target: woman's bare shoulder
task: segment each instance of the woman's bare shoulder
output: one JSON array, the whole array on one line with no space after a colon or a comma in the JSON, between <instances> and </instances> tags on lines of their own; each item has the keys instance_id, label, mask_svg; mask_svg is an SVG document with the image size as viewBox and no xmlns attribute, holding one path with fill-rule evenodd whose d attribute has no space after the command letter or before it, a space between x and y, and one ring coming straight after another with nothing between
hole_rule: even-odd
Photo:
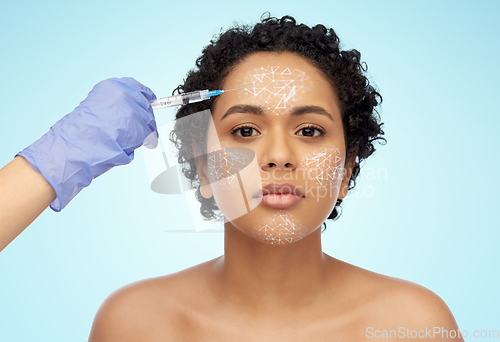
<instances>
[{"instance_id":1,"label":"woman's bare shoulder","mask_svg":"<svg viewBox=\"0 0 500 342\"><path fill-rule=\"evenodd\" d=\"M130 341L163 339L167 337L175 338L175 333L183 329L189 322L186 318L186 310L189 306L189 300L194 294L199 293L200 280L205 270L213 261L210 261L173 274L140 280L117 289L106 298L97 312L92 325L89 341Z\"/></svg>"},{"instance_id":2,"label":"woman's bare shoulder","mask_svg":"<svg viewBox=\"0 0 500 342\"><path fill-rule=\"evenodd\" d=\"M337 269L341 270L348 285L352 289L351 296L358 298L363 314L363 320L377 326L372 329L392 329L401 327L418 330L423 329L432 329L437 326L443 329L458 329L456 322L448 306L437 294L425 287L413 282L373 272L336 259Z\"/></svg>"}]
</instances>

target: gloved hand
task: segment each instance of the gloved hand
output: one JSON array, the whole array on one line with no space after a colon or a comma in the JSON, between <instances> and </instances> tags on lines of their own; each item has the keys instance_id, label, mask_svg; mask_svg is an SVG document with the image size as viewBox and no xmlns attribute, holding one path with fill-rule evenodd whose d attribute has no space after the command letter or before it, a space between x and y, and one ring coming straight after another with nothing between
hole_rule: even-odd
<instances>
[{"instance_id":1,"label":"gloved hand","mask_svg":"<svg viewBox=\"0 0 500 342\"><path fill-rule=\"evenodd\" d=\"M35 142L17 154L23 157L40 173L55 190L58 198L49 206L58 213L85 187L89 185L92 180L115 166L128 164L134 159L134 150L143 145L154 149L158 143L158 134L152 108L149 101L156 99L155 93L131 77L106 79L94 86L84 101L76 108L53 125L48 132Z\"/></svg>"}]
</instances>

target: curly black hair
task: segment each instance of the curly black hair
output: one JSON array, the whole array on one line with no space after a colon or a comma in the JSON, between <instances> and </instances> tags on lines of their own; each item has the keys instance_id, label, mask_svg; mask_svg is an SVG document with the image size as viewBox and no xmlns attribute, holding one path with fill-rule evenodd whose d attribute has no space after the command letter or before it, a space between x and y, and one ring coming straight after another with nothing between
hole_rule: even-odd
<instances>
[{"instance_id":1,"label":"curly black hair","mask_svg":"<svg viewBox=\"0 0 500 342\"><path fill-rule=\"evenodd\" d=\"M339 99L345 139L347 159L356 156L348 187L350 191L356 184L356 179L360 171L360 163L375 151L374 142L386 143L379 115L375 108L382 102L382 97L369 82L365 74L367 67L361 60L361 54L356 50L340 50L340 41L334 30L320 24L313 27L297 23L293 17L285 16L280 19L271 16L266 12L255 26L237 25L222 33L203 49L202 55L196 60L196 69L190 70L183 84L179 85L172 93L177 94L205 89L220 89L225 78L237 64L253 53L262 52L292 53L304 58L321 70L330 81ZM196 142L200 146L202 154L206 153L206 134L183 126L187 120L177 120L174 130L171 132L170 139L178 149L178 162L183 167L182 172L190 182L192 188L196 190L196 197L201 204L200 212L205 220L222 217L213 197L206 199L201 195L199 181L193 157L192 143ZM194 113L212 108L214 99L183 106L176 112L176 120ZM337 199L336 206L327 219L338 219L342 199ZM188 124L206 128L208 123L194 122Z\"/></svg>"}]
</instances>

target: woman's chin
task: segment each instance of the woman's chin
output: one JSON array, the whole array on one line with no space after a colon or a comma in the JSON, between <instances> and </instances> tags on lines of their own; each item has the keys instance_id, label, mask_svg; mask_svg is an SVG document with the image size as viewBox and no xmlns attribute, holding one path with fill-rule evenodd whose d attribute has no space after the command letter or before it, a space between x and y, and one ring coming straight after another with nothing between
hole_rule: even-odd
<instances>
[{"instance_id":1,"label":"woman's chin","mask_svg":"<svg viewBox=\"0 0 500 342\"><path fill-rule=\"evenodd\" d=\"M261 208L257 208L244 216L230 222L234 227L248 236L264 244L275 245L283 245L292 244L303 239L321 226L322 221L316 224L310 220L300 219L302 216L292 210Z\"/></svg>"}]
</instances>

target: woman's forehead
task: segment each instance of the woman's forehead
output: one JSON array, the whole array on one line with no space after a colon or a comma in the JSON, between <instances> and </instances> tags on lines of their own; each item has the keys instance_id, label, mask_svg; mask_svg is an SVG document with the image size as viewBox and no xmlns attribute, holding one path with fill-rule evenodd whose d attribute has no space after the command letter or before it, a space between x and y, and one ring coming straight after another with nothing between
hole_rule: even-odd
<instances>
[{"instance_id":1,"label":"woman's forehead","mask_svg":"<svg viewBox=\"0 0 500 342\"><path fill-rule=\"evenodd\" d=\"M292 53L260 52L249 56L235 66L235 67L226 78L223 87L231 90L230 85L236 85L236 83L247 82L253 83L255 81L266 83L272 83L273 77L283 81L288 80L292 81L298 78L310 78L315 81L329 82L321 71L304 58Z\"/></svg>"},{"instance_id":2,"label":"woman's forehead","mask_svg":"<svg viewBox=\"0 0 500 342\"><path fill-rule=\"evenodd\" d=\"M290 53L272 53L266 52L253 54L237 65L233 71L226 78L222 88L227 92L218 100L222 106L232 104L252 104L260 106L266 112L272 114L282 114L292 107L299 105L319 105L331 108L337 107L337 97L330 82L321 71L304 58Z\"/></svg>"}]
</instances>

